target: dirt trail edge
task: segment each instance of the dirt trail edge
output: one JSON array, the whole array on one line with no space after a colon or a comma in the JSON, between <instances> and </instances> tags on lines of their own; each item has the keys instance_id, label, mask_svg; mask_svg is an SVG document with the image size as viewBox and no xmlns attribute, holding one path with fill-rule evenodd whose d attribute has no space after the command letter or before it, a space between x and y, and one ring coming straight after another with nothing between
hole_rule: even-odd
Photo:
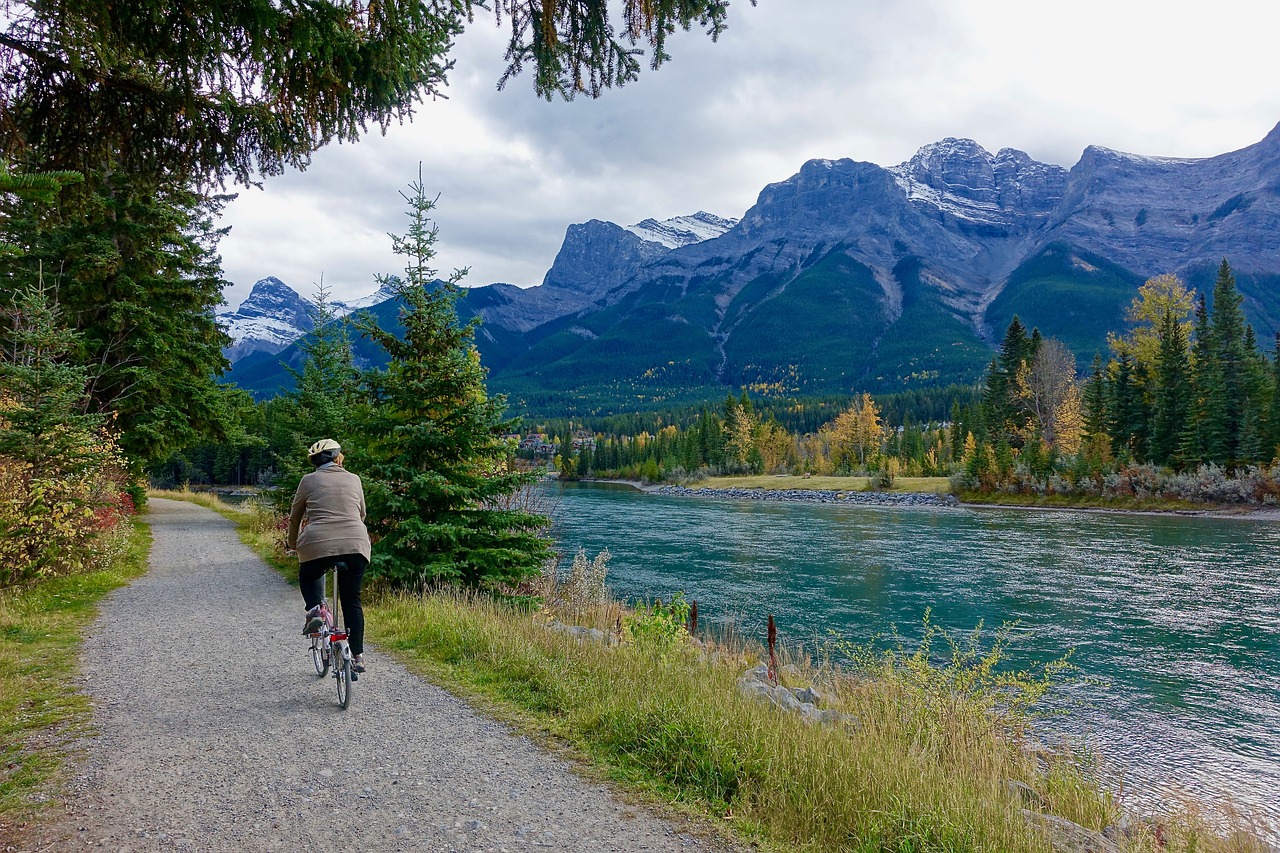
<instances>
[{"instance_id":1,"label":"dirt trail edge","mask_svg":"<svg viewBox=\"0 0 1280 853\"><path fill-rule=\"evenodd\" d=\"M96 731L74 773L67 818L48 829L30 850L107 849L113 851L488 851L544 849L567 851L681 851L713 849L712 845L574 775L570 766L501 724L485 719L448 693L420 679L374 649L367 654L370 670L357 684L352 706L345 713L336 704L332 679L317 679L301 629L301 596L239 541L232 524L210 510L185 502L153 499L147 515L155 538L147 575L110 595L89 634L83 657L84 688L92 698Z\"/></svg>"}]
</instances>

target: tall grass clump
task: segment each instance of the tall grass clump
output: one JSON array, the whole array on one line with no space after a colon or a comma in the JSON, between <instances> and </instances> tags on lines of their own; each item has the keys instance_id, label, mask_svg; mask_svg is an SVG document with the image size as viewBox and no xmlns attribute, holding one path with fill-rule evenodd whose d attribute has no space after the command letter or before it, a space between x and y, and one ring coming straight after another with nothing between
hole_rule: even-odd
<instances>
[{"instance_id":1,"label":"tall grass clump","mask_svg":"<svg viewBox=\"0 0 1280 853\"><path fill-rule=\"evenodd\" d=\"M443 594L421 598L397 595L381 602L370 624L372 638L406 656L412 667L570 742L601 764L610 776L647 788L663 798L726 817L740 830L768 841L810 850L1047 850L1023 819L1004 782L1022 754L1014 745L992 739L990 726L978 715L960 715L943 732L923 729L915 706L895 684L882 691L868 680L832 699L860 722L854 727L815 726L738 695L734 684L742 669L759 659L750 649L714 659L693 643L684 643L674 655L668 643L646 639L663 633L632 632L631 642L587 643L546 629L526 612L484 599Z\"/></svg>"}]
</instances>

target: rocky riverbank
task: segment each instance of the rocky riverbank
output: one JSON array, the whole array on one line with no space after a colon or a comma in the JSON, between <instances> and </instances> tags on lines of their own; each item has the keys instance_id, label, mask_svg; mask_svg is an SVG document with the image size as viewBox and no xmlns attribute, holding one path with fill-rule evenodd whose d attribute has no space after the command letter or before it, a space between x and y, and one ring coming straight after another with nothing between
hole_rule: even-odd
<instances>
[{"instance_id":1,"label":"rocky riverbank","mask_svg":"<svg viewBox=\"0 0 1280 853\"><path fill-rule=\"evenodd\" d=\"M959 507L959 502L954 496L931 493L827 490L719 488L693 488L669 485L648 489L654 494L684 497L696 497L831 504L925 507Z\"/></svg>"}]
</instances>

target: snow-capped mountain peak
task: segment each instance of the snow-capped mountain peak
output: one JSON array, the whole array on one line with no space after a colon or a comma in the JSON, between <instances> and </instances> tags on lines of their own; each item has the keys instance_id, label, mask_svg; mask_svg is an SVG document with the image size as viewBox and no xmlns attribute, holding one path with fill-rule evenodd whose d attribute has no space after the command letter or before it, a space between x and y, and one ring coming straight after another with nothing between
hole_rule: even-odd
<instances>
[{"instance_id":1,"label":"snow-capped mountain peak","mask_svg":"<svg viewBox=\"0 0 1280 853\"><path fill-rule=\"evenodd\" d=\"M1043 216L1062 198L1068 174L1062 167L1035 161L1023 152L1007 147L993 155L972 139L949 138L921 147L909 161L887 169L914 207L932 209L945 217L987 225L1015 228L1018 220Z\"/></svg>"},{"instance_id":2,"label":"snow-capped mountain peak","mask_svg":"<svg viewBox=\"0 0 1280 853\"><path fill-rule=\"evenodd\" d=\"M722 235L738 223L737 219L720 217L702 210L692 215L675 217L660 221L651 218L625 228L646 241L658 243L673 249L705 241Z\"/></svg>"},{"instance_id":3,"label":"snow-capped mountain peak","mask_svg":"<svg viewBox=\"0 0 1280 853\"><path fill-rule=\"evenodd\" d=\"M278 353L315 327L315 306L291 287L274 276L268 276L255 283L249 295L236 310L217 313L216 319L234 341L224 352L229 361L235 362L255 352ZM392 284L385 284L374 293L351 301L332 301L330 305L337 317L379 304L396 295Z\"/></svg>"},{"instance_id":4,"label":"snow-capped mountain peak","mask_svg":"<svg viewBox=\"0 0 1280 853\"><path fill-rule=\"evenodd\" d=\"M351 313L380 304L396 296L397 282L393 280L388 280L381 285L378 290L369 295L349 301L336 300L330 303L339 316L345 316Z\"/></svg>"}]
</instances>

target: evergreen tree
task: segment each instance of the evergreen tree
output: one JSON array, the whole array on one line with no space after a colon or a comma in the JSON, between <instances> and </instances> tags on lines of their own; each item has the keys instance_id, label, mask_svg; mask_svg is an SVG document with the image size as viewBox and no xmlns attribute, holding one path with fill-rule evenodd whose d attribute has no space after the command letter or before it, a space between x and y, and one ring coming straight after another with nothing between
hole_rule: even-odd
<instances>
[{"instance_id":1,"label":"evergreen tree","mask_svg":"<svg viewBox=\"0 0 1280 853\"><path fill-rule=\"evenodd\" d=\"M1274 460L1280 453L1280 333L1276 333L1275 346L1270 367L1270 387L1271 395L1264 433L1263 446L1263 460Z\"/></svg>"},{"instance_id":2,"label":"evergreen tree","mask_svg":"<svg viewBox=\"0 0 1280 853\"><path fill-rule=\"evenodd\" d=\"M57 307L45 286L37 286L14 295L12 302L1 311L4 349L0 364L0 456L28 464L33 479L41 481L64 476L73 477L95 462L94 444L105 419L83 410L88 374L84 368L69 362L67 357L76 344L76 335L59 323Z\"/></svg>"},{"instance_id":3,"label":"evergreen tree","mask_svg":"<svg viewBox=\"0 0 1280 853\"><path fill-rule=\"evenodd\" d=\"M1200 294L1196 304L1194 324L1194 336L1191 348L1191 397L1186 425L1179 444L1178 461L1182 467L1191 467L1208 460L1207 441L1207 425L1211 415L1210 409L1209 390L1215 383L1217 370L1214 360L1209 314L1204 294Z\"/></svg>"},{"instance_id":4,"label":"evergreen tree","mask_svg":"<svg viewBox=\"0 0 1280 853\"><path fill-rule=\"evenodd\" d=\"M1115 374L1111 382L1108 431L1111 438L1113 452L1118 456L1131 458L1140 461L1144 458L1145 416L1142 400L1142 387L1136 366L1127 350L1122 350L1117 358Z\"/></svg>"},{"instance_id":5,"label":"evergreen tree","mask_svg":"<svg viewBox=\"0 0 1280 853\"><path fill-rule=\"evenodd\" d=\"M7 294L32 286L42 276L53 277L67 324L79 332L72 359L90 370L89 409L113 418L126 454L138 463L147 463L204 440L224 438L233 426L226 391L214 381L227 364L221 350L231 342L215 323L214 310L222 301L223 286L215 244L223 232L211 225L220 206L187 189L161 189L120 174L64 189L56 208L13 197L0 202L0 241L22 245L23 255L0 260L0 290Z\"/></svg>"},{"instance_id":6,"label":"evergreen tree","mask_svg":"<svg viewBox=\"0 0 1280 853\"><path fill-rule=\"evenodd\" d=\"M441 283L429 265L437 232L428 215L434 206L419 178L405 195L410 223L406 236L393 238L394 251L408 260L399 288L403 339L379 327L369 314L356 321L358 328L391 356L387 369L366 374L370 413L363 427L363 454L352 464L366 476L370 530L376 537L371 570L400 586L417 587L445 581L475 588L494 588L519 581L540 570L551 551L543 533L548 519L527 510L518 495L535 477L510 470L505 435L514 424L504 418L505 399L487 394L484 370L473 342L475 322L459 323L455 306L463 270Z\"/></svg>"},{"instance_id":7,"label":"evergreen tree","mask_svg":"<svg viewBox=\"0 0 1280 853\"><path fill-rule=\"evenodd\" d=\"M338 317L330 301L330 293L322 280L310 301L309 312L314 328L298 342L303 356L302 370L288 369L295 380L295 389L283 395L278 427L287 434L286 445L279 449L277 458L279 495L282 500L290 501L300 479L311 470L303 450L319 439L330 438L338 441L350 454L357 444L352 421L356 413L357 372L354 365L347 323Z\"/></svg>"},{"instance_id":8,"label":"evergreen tree","mask_svg":"<svg viewBox=\"0 0 1280 853\"><path fill-rule=\"evenodd\" d=\"M1173 464L1177 458L1180 441L1185 431L1191 404L1191 393L1186 332L1172 311L1165 313L1159 332L1156 370L1154 415L1150 448L1151 460L1162 465Z\"/></svg>"},{"instance_id":9,"label":"evergreen tree","mask_svg":"<svg viewBox=\"0 0 1280 853\"><path fill-rule=\"evenodd\" d=\"M1030 336L1016 314L1006 331L999 353L989 366L983 396L984 421L996 440L1003 438L1012 447L1021 447L1030 418L1030 413L1024 401L1027 393L1026 380L1030 362L1034 357L1040 342L1039 333Z\"/></svg>"},{"instance_id":10,"label":"evergreen tree","mask_svg":"<svg viewBox=\"0 0 1280 853\"><path fill-rule=\"evenodd\" d=\"M1083 401L1084 407L1084 441L1089 443L1096 439L1107 438L1111 418L1108 401L1108 385L1100 353L1095 353L1091 368L1090 378L1086 381Z\"/></svg>"},{"instance_id":11,"label":"evergreen tree","mask_svg":"<svg viewBox=\"0 0 1280 853\"><path fill-rule=\"evenodd\" d=\"M959 461L968 430L963 421L962 410L958 399L953 399L950 414L951 421L950 432L950 443L953 461Z\"/></svg>"},{"instance_id":12,"label":"evergreen tree","mask_svg":"<svg viewBox=\"0 0 1280 853\"><path fill-rule=\"evenodd\" d=\"M509 30L506 80L526 66L533 66L535 91L544 96L599 95L603 89L635 80L641 69L636 42L650 43L654 69L665 61L667 35L698 22L715 38L725 27L727 0L591 0L566 4L500 0L493 6L470 0L408 0L296 2L187 0L179 6L159 0L132 0L127 3L15 0L5 3L0 51L0 151L39 151L47 167L98 172L109 159L131 174L216 179L228 174L247 184L255 173L278 174L286 166L304 167L311 152L331 140L354 141L372 124L383 128L412 116L414 103L443 90L454 41L478 9L489 9Z\"/></svg>"},{"instance_id":13,"label":"evergreen tree","mask_svg":"<svg viewBox=\"0 0 1280 853\"><path fill-rule=\"evenodd\" d=\"M1206 403L1204 427L1205 452L1208 460L1222 465L1235 465L1240 459L1240 438L1246 404L1248 356L1245 346L1245 323L1241 307L1242 297L1236 289L1234 276L1225 258L1220 266L1214 292L1209 329L1210 342L1209 351L1211 366L1206 372L1207 384L1202 388Z\"/></svg>"}]
</instances>

